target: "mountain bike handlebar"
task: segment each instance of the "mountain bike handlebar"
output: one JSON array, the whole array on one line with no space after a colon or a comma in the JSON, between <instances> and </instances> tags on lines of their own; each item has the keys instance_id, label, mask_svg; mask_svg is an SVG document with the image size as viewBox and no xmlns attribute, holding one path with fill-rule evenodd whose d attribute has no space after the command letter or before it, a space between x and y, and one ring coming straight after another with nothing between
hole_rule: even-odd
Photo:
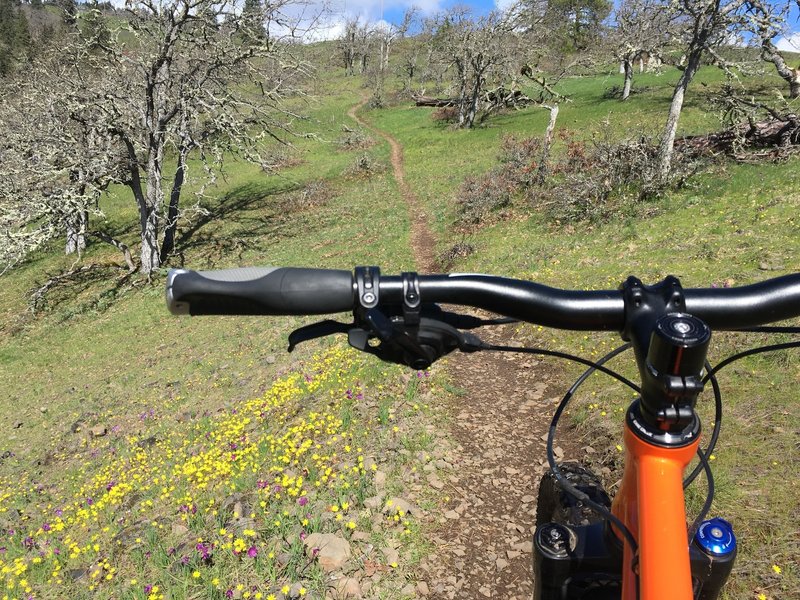
<instances>
[{"instance_id":1,"label":"mountain bike handlebar","mask_svg":"<svg viewBox=\"0 0 800 600\"><path fill-rule=\"evenodd\" d=\"M215 271L170 270L167 282L167 304L172 314L211 315L316 315L352 311L363 300L365 291L351 271L322 269L250 267ZM478 274L416 275L420 299L426 303L441 303L470 306L539 325L562 329L591 331L622 330L625 324L625 299L623 290L590 291L564 290L528 281ZM800 272L741 287L683 289L684 311L700 318L716 331L751 327L800 316ZM375 286L365 292L373 294L375 305L403 305L405 280L404 276L378 276L375 269Z\"/></svg>"},{"instance_id":2,"label":"mountain bike handlebar","mask_svg":"<svg viewBox=\"0 0 800 600\"><path fill-rule=\"evenodd\" d=\"M198 315L312 315L352 312L352 324L328 320L298 328L289 337L289 351L300 342L337 333L346 333L351 346L386 361L423 369L451 351L505 350L509 348L487 345L474 335L459 330L504 322L444 312L437 304L471 306L516 319L553 328L588 331L615 330L631 342L642 381L626 414L624 439L626 455L624 476L609 513L576 488L569 493L589 503L612 525L613 540L592 525L569 529L558 523L542 523L534 534L537 599L563 598L573 572L621 583L621 594L616 598L652 600L715 598L733 564L734 552L715 558L687 543L682 474L696 452L705 463L704 453L699 449L700 420L693 408L703 388L711 330L742 329L800 316L800 272L736 288L683 289L674 276L647 287L631 276L616 290L594 291L563 290L528 281L478 274L416 275L382 276L378 267L358 267L353 271L293 268L246 268L215 271L171 270L167 280L167 304L171 313ZM552 533L558 533L558 540L595 540L585 567L579 567L583 554L558 554ZM533 353L573 358L591 367L610 372L601 365L566 354L528 348ZM548 440L549 446L560 412L572 393L572 388L554 416ZM565 480L550 454L552 473L566 490ZM693 592L695 584L703 586L714 577L699 597ZM547 582L540 574L549 573Z\"/></svg>"}]
</instances>

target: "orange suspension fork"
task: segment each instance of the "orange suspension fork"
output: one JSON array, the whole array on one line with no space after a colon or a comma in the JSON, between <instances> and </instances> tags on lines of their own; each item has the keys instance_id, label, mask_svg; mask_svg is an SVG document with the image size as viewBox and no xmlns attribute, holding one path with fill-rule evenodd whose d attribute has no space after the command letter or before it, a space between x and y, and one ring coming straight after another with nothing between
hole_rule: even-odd
<instances>
[{"instance_id":1,"label":"orange suspension fork","mask_svg":"<svg viewBox=\"0 0 800 600\"><path fill-rule=\"evenodd\" d=\"M635 573L631 568L634 558L630 545L625 543L623 559L623 577L622 600L691 600L693 596L683 486L683 472L697 451L699 436L686 445L671 448L650 444L636 435L627 422L623 438L626 449L624 477L621 486L613 501L612 511L616 517L623 521L638 543L638 560ZM637 598L637 572L639 576ZM623 541L623 536L616 532Z\"/></svg>"}]
</instances>

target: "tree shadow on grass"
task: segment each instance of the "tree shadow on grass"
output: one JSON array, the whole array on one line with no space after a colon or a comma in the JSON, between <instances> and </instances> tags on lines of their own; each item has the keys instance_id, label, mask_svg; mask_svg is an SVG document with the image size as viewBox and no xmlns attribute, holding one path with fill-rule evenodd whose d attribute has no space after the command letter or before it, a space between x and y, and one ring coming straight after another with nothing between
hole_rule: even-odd
<instances>
[{"instance_id":1,"label":"tree shadow on grass","mask_svg":"<svg viewBox=\"0 0 800 600\"><path fill-rule=\"evenodd\" d=\"M265 246L270 235L274 233L287 218L281 209L281 197L302 188L301 184L287 181L281 187L266 183L252 182L239 186L222 196L216 201L201 203L201 209L193 219L180 227L176 242L176 251L174 257L182 266L188 253L199 256L211 265L220 260L229 259L232 253L239 257L246 250Z\"/></svg>"}]
</instances>

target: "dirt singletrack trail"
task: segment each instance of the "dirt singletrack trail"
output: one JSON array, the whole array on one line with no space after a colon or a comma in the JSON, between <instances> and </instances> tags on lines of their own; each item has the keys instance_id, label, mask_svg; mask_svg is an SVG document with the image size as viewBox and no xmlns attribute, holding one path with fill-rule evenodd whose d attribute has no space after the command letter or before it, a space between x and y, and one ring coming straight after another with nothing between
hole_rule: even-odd
<instances>
[{"instance_id":1,"label":"dirt singletrack trail","mask_svg":"<svg viewBox=\"0 0 800 600\"><path fill-rule=\"evenodd\" d=\"M422 483L447 500L442 514L428 514L426 527L436 549L421 562L416 576L418 597L511 600L530 600L532 596L532 536L535 526L536 495L539 480L546 467L545 444L547 428L558 399L552 368L526 355L491 352L468 354L456 353L445 363L449 378L459 389L455 399L446 409L451 425L442 435L447 441L438 452L437 464L443 468L443 477L429 473ZM405 179L402 146L393 136L363 121L356 113L366 101L350 109L349 114L357 123L390 143L394 175L408 208L412 227L411 242L416 264L421 272L436 272L435 241L420 202ZM480 335L486 342L508 344L514 337L515 325L506 325L481 331Z\"/></svg>"},{"instance_id":2,"label":"dirt singletrack trail","mask_svg":"<svg viewBox=\"0 0 800 600\"><path fill-rule=\"evenodd\" d=\"M408 209L409 219L411 225L410 240L417 269L421 272L433 272L436 268L436 243L435 238L427 223L428 216L423 209L419 200L405 180L402 145L387 132L379 129L366 122L357 115L358 111L368 102L368 98L364 98L360 103L352 107L348 112L348 116L362 127L384 139L390 146L393 175Z\"/></svg>"}]
</instances>

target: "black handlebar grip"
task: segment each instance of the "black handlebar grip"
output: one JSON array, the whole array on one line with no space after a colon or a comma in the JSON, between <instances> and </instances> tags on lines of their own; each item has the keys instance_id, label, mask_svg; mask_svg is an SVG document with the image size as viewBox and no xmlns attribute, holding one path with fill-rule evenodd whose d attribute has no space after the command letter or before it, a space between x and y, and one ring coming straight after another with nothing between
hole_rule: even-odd
<instances>
[{"instance_id":1,"label":"black handlebar grip","mask_svg":"<svg viewBox=\"0 0 800 600\"><path fill-rule=\"evenodd\" d=\"M349 311L353 310L355 299L353 277L351 271L319 269L290 268L248 267L235 269L208 271L170 270L166 284L166 299L168 308L173 314L210 315L302 315L323 314Z\"/></svg>"}]
</instances>

